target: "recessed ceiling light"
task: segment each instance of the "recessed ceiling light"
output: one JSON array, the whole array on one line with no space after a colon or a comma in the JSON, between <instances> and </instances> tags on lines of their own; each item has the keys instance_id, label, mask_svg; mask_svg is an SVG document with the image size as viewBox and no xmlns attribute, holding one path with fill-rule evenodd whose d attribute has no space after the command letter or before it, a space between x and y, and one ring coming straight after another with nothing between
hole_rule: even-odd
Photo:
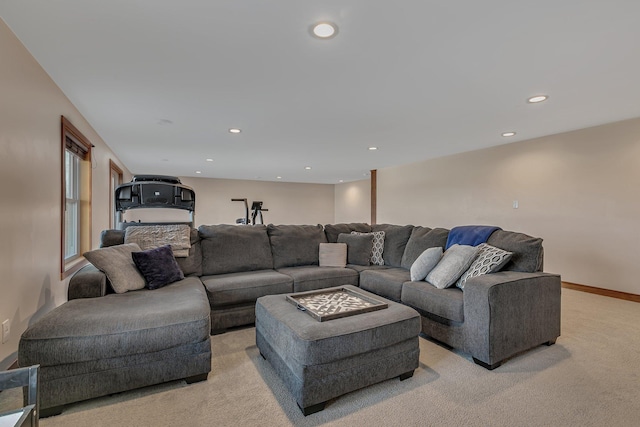
<instances>
[{"instance_id":1,"label":"recessed ceiling light","mask_svg":"<svg viewBox=\"0 0 640 427\"><path fill-rule=\"evenodd\" d=\"M345 181L341 179L340 178L339 183L343 183Z\"/></svg>"},{"instance_id":2,"label":"recessed ceiling light","mask_svg":"<svg viewBox=\"0 0 640 427\"><path fill-rule=\"evenodd\" d=\"M332 23L328 22L320 22L312 25L312 34L316 37L322 39L328 39L333 37L337 34L338 30L336 25Z\"/></svg>"},{"instance_id":3,"label":"recessed ceiling light","mask_svg":"<svg viewBox=\"0 0 640 427\"><path fill-rule=\"evenodd\" d=\"M213 159L211 158L207 158L206 161L209 162L213 162Z\"/></svg>"},{"instance_id":4,"label":"recessed ceiling light","mask_svg":"<svg viewBox=\"0 0 640 427\"><path fill-rule=\"evenodd\" d=\"M368 148L370 151L374 151L378 149L377 147L373 146Z\"/></svg>"},{"instance_id":5,"label":"recessed ceiling light","mask_svg":"<svg viewBox=\"0 0 640 427\"><path fill-rule=\"evenodd\" d=\"M199 171L195 171L196 174L201 174L201 171L197 170Z\"/></svg>"},{"instance_id":6,"label":"recessed ceiling light","mask_svg":"<svg viewBox=\"0 0 640 427\"><path fill-rule=\"evenodd\" d=\"M229 131L230 133L237 134L241 133L241 129L237 128L230 128Z\"/></svg>"},{"instance_id":7,"label":"recessed ceiling light","mask_svg":"<svg viewBox=\"0 0 640 427\"><path fill-rule=\"evenodd\" d=\"M305 170L310 170L313 168L310 166L305 166Z\"/></svg>"},{"instance_id":8,"label":"recessed ceiling light","mask_svg":"<svg viewBox=\"0 0 640 427\"><path fill-rule=\"evenodd\" d=\"M282 177L281 176L277 176L276 179L282 179Z\"/></svg>"},{"instance_id":9,"label":"recessed ceiling light","mask_svg":"<svg viewBox=\"0 0 640 427\"><path fill-rule=\"evenodd\" d=\"M501 134L504 137L511 137L516 135L516 132L510 131L509 132L505 132Z\"/></svg>"},{"instance_id":10,"label":"recessed ceiling light","mask_svg":"<svg viewBox=\"0 0 640 427\"><path fill-rule=\"evenodd\" d=\"M549 98L548 97L547 95L539 95L535 96L528 98L527 102L530 103L537 103L545 101Z\"/></svg>"}]
</instances>

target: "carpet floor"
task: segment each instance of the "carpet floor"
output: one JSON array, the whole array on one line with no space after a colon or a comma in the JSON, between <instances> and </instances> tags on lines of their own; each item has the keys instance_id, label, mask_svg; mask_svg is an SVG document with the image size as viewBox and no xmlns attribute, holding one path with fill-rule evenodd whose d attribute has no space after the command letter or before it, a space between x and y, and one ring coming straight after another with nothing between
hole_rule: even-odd
<instances>
[{"instance_id":1,"label":"carpet floor","mask_svg":"<svg viewBox=\"0 0 640 427\"><path fill-rule=\"evenodd\" d=\"M511 359L494 371L488 371L474 364L469 356L424 338L420 338L420 365L412 378L404 381L393 379L344 395L329 402L324 411L304 417L292 397L266 361L262 359L255 345L255 329L251 327L232 331L212 337L212 370L207 381L190 385L178 381L69 405L63 414L41 420L42 427L105 426L391 426L639 426L640 419L640 304L567 289L562 290L562 335L554 346L541 346ZM0 408L20 404L20 391L0 393Z\"/></svg>"}]
</instances>

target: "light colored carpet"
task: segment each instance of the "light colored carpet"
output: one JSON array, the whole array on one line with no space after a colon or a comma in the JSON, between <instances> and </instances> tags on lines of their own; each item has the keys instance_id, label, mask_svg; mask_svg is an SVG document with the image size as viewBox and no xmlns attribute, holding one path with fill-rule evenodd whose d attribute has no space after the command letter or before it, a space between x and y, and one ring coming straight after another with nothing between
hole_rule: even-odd
<instances>
[{"instance_id":1,"label":"light colored carpet","mask_svg":"<svg viewBox=\"0 0 640 427\"><path fill-rule=\"evenodd\" d=\"M42 427L100 426L376 426L638 426L640 420L640 304L571 290L563 289L562 335L554 346L542 346L513 358L496 370L488 371L474 364L468 356L448 349L424 338L420 339L420 366L412 378L402 382L396 378L331 400L324 411L304 417L291 396L266 361L262 359L255 345L255 329L247 328L212 337L213 365L208 381L190 385L179 381L71 405L62 415L41 420ZM0 400L19 402L18 394L0 393Z\"/></svg>"}]
</instances>

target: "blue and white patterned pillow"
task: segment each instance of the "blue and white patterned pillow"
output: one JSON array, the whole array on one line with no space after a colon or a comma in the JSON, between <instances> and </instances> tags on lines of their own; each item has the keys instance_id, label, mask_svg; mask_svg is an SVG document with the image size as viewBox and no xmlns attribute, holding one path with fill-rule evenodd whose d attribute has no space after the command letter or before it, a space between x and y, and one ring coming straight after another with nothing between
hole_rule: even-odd
<instances>
[{"instance_id":1,"label":"blue and white patterned pillow","mask_svg":"<svg viewBox=\"0 0 640 427\"><path fill-rule=\"evenodd\" d=\"M384 247L385 231L379 231L368 233L353 231L352 230L351 234L361 235L372 234L374 237L373 241L373 245L370 263L373 265L384 265L384 261L383 256Z\"/></svg>"},{"instance_id":2,"label":"blue and white patterned pillow","mask_svg":"<svg viewBox=\"0 0 640 427\"><path fill-rule=\"evenodd\" d=\"M458 288L463 289L467 280L473 277L498 271L511 259L513 253L501 249L484 243L478 245L479 252L476 258L469 268L459 279L456 284Z\"/></svg>"}]
</instances>

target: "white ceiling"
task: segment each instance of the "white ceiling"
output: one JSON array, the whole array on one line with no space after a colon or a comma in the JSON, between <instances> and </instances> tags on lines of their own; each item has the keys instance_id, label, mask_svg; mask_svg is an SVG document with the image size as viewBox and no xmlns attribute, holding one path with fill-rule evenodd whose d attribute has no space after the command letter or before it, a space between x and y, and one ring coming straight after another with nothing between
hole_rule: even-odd
<instances>
[{"instance_id":1,"label":"white ceiling","mask_svg":"<svg viewBox=\"0 0 640 427\"><path fill-rule=\"evenodd\" d=\"M280 0L108 0L1 0L0 16L132 173L262 180L326 183L361 179L371 170L640 116L640 0L344 0L340 1ZM340 33L333 39L321 40L310 37L309 26L322 19L337 23ZM541 93L551 96L542 104L526 104L526 97ZM516 130L517 136L503 139L501 132ZM243 129L237 136L228 133L231 126Z\"/></svg>"}]
</instances>

